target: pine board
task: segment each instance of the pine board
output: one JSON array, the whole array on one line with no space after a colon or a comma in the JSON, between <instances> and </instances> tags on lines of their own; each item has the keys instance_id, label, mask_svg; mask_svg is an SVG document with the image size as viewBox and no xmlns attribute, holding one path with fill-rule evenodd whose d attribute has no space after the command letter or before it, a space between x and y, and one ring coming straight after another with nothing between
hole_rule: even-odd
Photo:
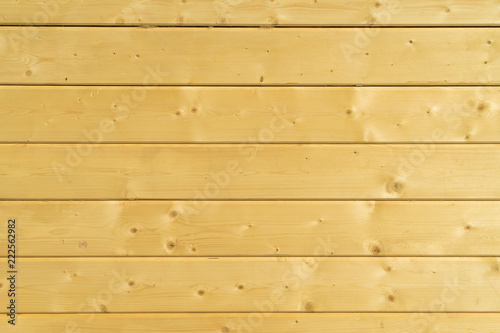
<instances>
[{"instance_id":1,"label":"pine board","mask_svg":"<svg viewBox=\"0 0 500 333\"><path fill-rule=\"evenodd\" d=\"M498 1L493 0L424 0L416 2L411 0L384 0L374 1L362 0L358 1L340 0L331 1L291 0L270 1L266 0L164 0L160 1L148 0L87 0L83 2L73 2L66 0L43 1L39 0L25 0L21 2L13 0L3 0L0 6L0 25L96 25L111 26L134 25L178 26L189 25L210 26L253 25L289 26L294 25L317 26L342 26L346 25L367 26L379 25L396 26L400 25L421 26L452 26L461 25L484 26L498 25L500 18Z\"/></svg>"},{"instance_id":2,"label":"pine board","mask_svg":"<svg viewBox=\"0 0 500 333\"><path fill-rule=\"evenodd\" d=\"M218 332L227 333L231 332L280 333L284 332L303 333L396 333L407 332L418 333L429 332L452 333L487 333L496 332L500 327L499 313L484 314L450 313L443 314L413 313L409 314L393 313L328 313L324 314L300 313L269 314L256 312L247 314L224 313L220 314L195 314L191 313L177 314L82 314L55 315L51 314L18 315L18 326L14 328L6 325L2 320L0 324L1 332L33 333L31 332L46 333L60 332L75 333L122 333L130 330L136 333L149 333L153 332L168 333L213 333Z\"/></svg>"},{"instance_id":3,"label":"pine board","mask_svg":"<svg viewBox=\"0 0 500 333\"><path fill-rule=\"evenodd\" d=\"M179 145L145 144L123 145L112 144L102 145L87 144L75 145L51 144L5 144L0 146L0 199L26 199L35 200L64 199L97 199L101 200L124 199L187 199L201 201L231 199L466 199L500 199L500 149L496 144L435 144L405 145L368 144L336 145L246 144L207 145L199 144Z\"/></svg>"},{"instance_id":4,"label":"pine board","mask_svg":"<svg viewBox=\"0 0 500 333\"><path fill-rule=\"evenodd\" d=\"M116 85L373 85L483 85L500 83L499 41L500 31L494 28L389 28L380 29L361 28L289 28L285 29L251 28L115 28L84 27L5 27L0 30L0 45L4 45L0 62L0 84Z\"/></svg>"},{"instance_id":5,"label":"pine board","mask_svg":"<svg viewBox=\"0 0 500 333\"><path fill-rule=\"evenodd\" d=\"M333 201L327 202L285 201L211 201L201 205L187 201L100 201L56 202L27 201L21 202L0 202L0 220L15 219L19 241L17 257L62 257L114 256L118 257L147 256L395 256L500 256L500 202L496 201L415 201ZM7 257L7 228L0 230L0 256Z\"/></svg>"},{"instance_id":6,"label":"pine board","mask_svg":"<svg viewBox=\"0 0 500 333\"><path fill-rule=\"evenodd\" d=\"M27 258L19 261L16 303L18 313L84 313L105 312L109 313L194 312L371 312L500 312L500 263L498 257L478 258L329 258L301 257L287 258L151 258ZM0 300L3 305L8 301L6 278L1 278ZM2 260L0 269L6 271L6 265Z\"/></svg>"},{"instance_id":7,"label":"pine board","mask_svg":"<svg viewBox=\"0 0 500 333\"><path fill-rule=\"evenodd\" d=\"M5 86L0 88L0 99L3 103L0 112L0 142L9 143L90 143L243 143L247 142L262 143L285 142L290 143L449 142L462 143L477 142L500 143L500 89L495 87L250 87L110 87L104 86L82 87L41 87ZM115 121L112 131L104 133L100 126L109 121Z\"/></svg>"}]
</instances>

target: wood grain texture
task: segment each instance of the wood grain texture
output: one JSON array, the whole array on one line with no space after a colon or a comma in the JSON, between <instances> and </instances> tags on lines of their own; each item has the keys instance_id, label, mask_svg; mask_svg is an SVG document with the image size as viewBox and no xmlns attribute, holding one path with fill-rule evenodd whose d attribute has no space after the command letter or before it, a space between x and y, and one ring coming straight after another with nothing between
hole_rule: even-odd
<instances>
[{"instance_id":1,"label":"wood grain texture","mask_svg":"<svg viewBox=\"0 0 500 333\"><path fill-rule=\"evenodd\" d=\"M235 202L213 201L199 207L193 202L170 201L106 202L0 202L0 220L16 219L20 245L17 252L18 257L60 256L71 257L102 256L340 256L500 256L500 226L497 219L500 214L500 202L493 201L453 202L442 201L422 202L391 201L285 202ZM6 231L3 227L0 231L0 256L7 257Z\"/></svg>"},{"instance_id":2,"label":"wood grain texture","mask_svg":"<svg viewBox=\"0 0 500 333\"><path fill-rule=\"evenodd\" d=\"M396 28L392 29L318 28L257 29L253 28L124 28L120 29L68 27L6 27L0 30L0 44L3 48L0 64L0 84L82 84L97 85L101 84L218 85L389 85L439 85L500 84L499 42L500 30L492 28Z\"/></svg>"},{"instance_id":3,"label":"wood grain texture","mask_svg":"<svg viewBox=\"0 0 500 333\"><path fill-rule=\"evenodd\" d=\"M18 293L16 300L18 313L33 313L154 312L325 312L338 311L359 312L372 311L395 312L488 312L500 310L500 266L498 257L478 258L305 258L248 258L127 258L117 259L99 258L22 259L17 265L20 274L17 284ZM7 302L7 278L1 277L0 300L3 305ZM6 263L1 260L0 269L6 271Z\"/></svg>"},{"instance_id":4,"label":"wood grain texture","mask_svg":"<svg viewBox=\"0 0 500 333\"><path fill-rule=\"evenodd\" d=\"M0 325L2 332L33 333L73 332L86 333L122 333L130 330L137 333L163 332L174 333L182 332L189 333L239 332L272 333L292 332L297 333L393 333L412 332L416 333L429 332L452 333L488 333L495 332L500 329L499 314L435 313L431 314L423 313L379 313L375 314L367 313L322 313L264 314L260 313L240 314L229 313L215 314L98 314L57 315L49 314L21 314L18 318L18 325L14 328L2 321Z\"/></svg>"},{"instance_id":5,"label":"wood grain texture","mask_svg":"<svg viewBox=\"0 0 500 333\"><path fill-rule=\"evenodd\" d=\"M2 104L0 111L0 142L47 142L136 143L153 142L157 143L252 142L260 143L285 142L319 143L328 142L500 142L500 88L484 87L302 87L117 87L33 87L5 86L0 89ZM112 120L117 124L110 133L101 133L101 122ZM441 136L433 136L433 132L442 128ZM91 135L98 130L102 135Z\"/></svg>"},{"instance_id":6,"label":"wood grain texture","mask_svg":"<svg viewBox=\"0 0 500 333\"><path fill-rule=\"evenodd\" d=\"M174 145L149 144L119 145L4 144L0 146L0 199L195 199L201 206L206 200L225 199L396 199L500 199L500 151L498 145L455 145L451 144L393 145L360 144L308 145L273 144L263 145L248 144L238 145Z\"/></svg>"},{"instance_id":7,"label":"wood grain texture","mask_svg":"<svg viewBox=\"0 0 500 333\"><path fill-rule=\"evenodd\" d=\"M3 0L0 6L0 23L17 25L21 24L36 25L54 24L75 25L178 25L217 25L221 26L238 25L278 25L282 26L293 25L328 26L347 25L462 25L498 25L500 18L498 0L425 0L416 2L411 0L385 0L373 1L369 0L353 1L346 0L326 1L291 0L272 1L264 0L190 0L186 1L172 0L155 1L151 0L87 0L83 2L73 2L66 0L43 1L39 0L25 0L21 2L13 0Z\"/></svg>"},{"instance_id":8,"label":"wood grain texture","mask_svg":"<svg viewBox=\"0 0 500 333\"><path fill-rule=\"evenodd\" d=\"M500 93L500 2L496 0L340 0L336 1L284 0L85 0L4 0L0 6L0 220L16 219L16 328L0 321L0 332L214 332L472 333L490 333L500 331L500 174ZM13 286L8 274L0 274L0 313L7 313ZM7 229L0 227L0 272L7 272Z\"/></svg>"}]
</instances>

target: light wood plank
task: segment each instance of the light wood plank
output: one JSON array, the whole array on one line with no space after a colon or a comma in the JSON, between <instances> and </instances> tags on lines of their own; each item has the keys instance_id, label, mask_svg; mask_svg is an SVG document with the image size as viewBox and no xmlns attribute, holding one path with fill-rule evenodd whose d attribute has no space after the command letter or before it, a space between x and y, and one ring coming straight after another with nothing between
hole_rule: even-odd
<instances>
[{"instance_id":1,"label":"light wood plank","mask_svg":"<svg viewBox=\"0 0 500 333\"><path fill-rule=\"evenodd\" d=\"M256 145L252 144L234 145L173 145L150 144L118 145L5 144L0 146L0 199L194 199L202 202L217 199L395 199L500 199L500 151L498 145L453 145L448 144L406 145L378 145L374 144L332 145Z\"/></svg>"},{"instance_id":2,"label":"light wood plank","mask_svg":"<svg viewBox=\"0 0 500 333\"><path fill-rule=\"evenodd\" d=\"M18 316L16 327L7 326L5 321L0 322L2 332L30 333L34 332L45 333L61 332L74 333L122 333L130 330L137 333L164 332L175 333L181 332L190 333L238 332L273 333L291 332L298 333L392 333L413 332L418 333L425 332L456 333L489 333L498 331L500 327L499 314L472 314L456 313L438 314L414 313L410 314L390 313L344 313L326 314L322 313L268 314L257 313L245 314L222 314L86 314L66 315L32 314Z\"/></svg>"},{"instance_id":3,"label":"light wood plank","mask_svg":"<svg viewBox=\"0 0 500 333\"><path fill-rule=\"evenodd\" d=\"M38 25L51 24L78 25L209 25L310 25L314 26L339 25L498 25L500 18L498 1L493 0L425 0L416 2L411 0L350 1L346 0L326 1L292 0L271 1L265 0L189 0L185 1L173 0L87 0L83 2L73 2L66 0L43 1L39 0L25 0L21 2L13 0L3 0L0 6L0 24L34 24Z\"/></svg>"},{"instance_id":4,"label":"light wood plank","mask_svg":"<svg viewBox=\"0 0 500 333\"><path fill-rule=\"evenodd\" d=\"M0 112L0 142L84 142L99 143L128 142L132 143L145 142L169 143L176 142L260 142L264 143L283 142L500 142L500 89L489 87L329 87L303 87L299 88L279 87L105 87L7 87L0 88L0 99L3 103ZM101 122L112 120L117 124L111 132L102 133ZM441 135L434 137L433 132L442 129Z\"/></svg>"},{"instance_id":5,"label":"light wood plank","mask_svg":"<svg viewBox=\"0 0 500 333\"><path fill-rule=\"evenodd\" d=\"M42 313L143 312L300 312L344 311L355 312L375 311L398 312L487 312L500 310L500 280L499 257L480 258L313 258L248 258L102 258L22 259L17 265L18 275L16 300L18 313ZM7 289L6 278L1 277L0 301L4 305L7 301ZM1 260L0 269L6 271L6 263Z\"/></svg>"},{"instance_id":6,"label":"light wood plank","mask_svg":"<svg viewBox=\"0 0 500 333\"><path fill-rule=\"evenodd\" d=\"M0 58L0 84L153 84L194 85L198 84L255 85L300 85L411 84L433 85L468 84L500 84L499 40L500 30L492 28L397 28L393 29L319 28L260 29L252 28L153 28L149 29L135 28L112 29L108 28L55 27L24 28L20 27L7 27L0 30L0 43L3 47L4 56Z\"/></svg>"},{"instance_id":7,"label":"light wood plank","mask_svg":"<svg viewBox=\"0 0 500 333\"><path fill-rule=\"evenodd\" d=\"M444 201L426 202L361 202L342 201L336 202L207 202L203 208L191 202L171 201L107 202L0 202L0 220L16 219L19 242L17 256L76 256L241 256L245 255L286 256L335 256L339 255L384 256L398 255L417 256L500 255L500 202L448 202ZM1 228L0 233L0 255L7 257L7 229Z\"/></svg>"}]
</instances>

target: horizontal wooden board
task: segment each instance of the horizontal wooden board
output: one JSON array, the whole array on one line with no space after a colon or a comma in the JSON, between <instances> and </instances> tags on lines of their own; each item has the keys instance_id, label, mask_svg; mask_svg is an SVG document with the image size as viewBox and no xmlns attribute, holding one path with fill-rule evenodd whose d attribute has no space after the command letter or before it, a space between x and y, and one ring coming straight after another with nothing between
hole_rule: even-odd
<instances>
[{"instance_id":1,"label":"horizontal wooden board","mask_svg":"<svg viewBox=\"0 0 500 333\"><path fill-rule=\"evenodd\" d=\"M75 314L67 315L35 314L19 315L16 326L7 325L5 320L0 322L1 332L33 333L73 332L86 333L121 333L130 330L137 333L164 332L175 333L181 332L188 333L198 333L231 332L246 333L250 332L261 333L280 333L284 332L305 333L400 333L404 332L477 333L489 333L498 331L500 327L499 313L485 314L450 313L442 314L436 313L432 314L422 313L403 314L399 313L323 313L265 314L257 312L248 314L223 313L219 314L138 314Z\"/></svg>"},{"instance_id":2,"label":"horizontal wooden board","mask_svg":"<svg viewBox=\"0 0 500 333\"><path fill-rule=\"evenodd\" d=\"M358 1L340 0L332 1L286 0L275 1L261 0L164 0L160 1L146 0L87 0L83 2L73 2L66 0L55 0L51 1L31 0L19 2L15 0L3 0L0 6L0 24L14 24L43 25L47 24L82 25L209 25L310 25L314 26L339 25L498 25L500 18L498 1L492 0L427 0L423 1L401 0Z\"/></svg>"},{"instance_id":3,"label":"horizontal wooden board","mask_svg":"<svg viewBox=\"0 0 500 333\"><path fill-rule=\"evenodd\" d=\"M19 242L17 256L76 256L291 256L402 256L475 256L479 255L500 256L500 201L449 202L445 201L423 202L391 201L275 202L234 202L212 201L198 207L192 202L171 201L101 202L36 202L0 202L0 220L15 219ZM7 257L7 229L3 227L0 231L0 255Z\"/></svg>"},{"instance_id":4,"label":"horizontal wooden board","mask_svg":"<svg viewBox=\"0 0 500 333\"><path fill-rule=\"evenodd\" d=\"M480 145L430 144L414 145L340 144L310 145L272 144L258 145L252 144L232 145L208 144L170 145L152 144L115 145L5 144L0 146L0 199L195 199L200 206L207 200L224 199L394 199L500 199L500 147L494 144Z\"/></svg>"},{"instance_id":5,"label":"horizontal wooden board","mask_svg":"<svg viewBox=\"0 0 500 333\"><path fill-rule=\"evenodd\" d=\"M500 142L500 88L486 87L259 87L110 87L103 86L87 87L33 87L5 86L0 89L0 99L3 103L0 112L0 142L52 142L129 143L152 142L158 143L251 142L261 143L284 142L471 142ZM116 125L112 131L104 133L100 129L102 122L113 120ZM432 134L441 129L441 136ZM101 135L92 135L97 130Z\"/></svg>"},{"instance_id":6,"label":"horizontal wooden board","mask_svg":"<svg viewBox=\"0 0 500 333\"><path fill-rule=\"evenodd\" d=\"M498 257L477 258L296 258L149 258L93 258L21 259L17 265L18 272L16 301L18 313L41 313L144 312L327 312L338 311L360 312L371 311L400 312L487 312L500 310L500 265ZM6 277L1 276L0 300L2 304L8 304ZM6 271L6 262L1 260L0 269Z\"/></svg>"},{"instance_id":7,"label":"horizontal wooden board","mask_svg":"<svg viewBox=\"0 0 500 333\"><path fill-rule=\"evenodd\" d=\"M188 85L343 85L398 84L407 85L500 84L499 30L494 28L396 28L392 29L326 28L307 28L267 29L249 28L125 28L121 29L78 27L5 27L0 30L0 44L2 48L0 60L0 84L56 84L73 85L77 84Z\"/></svg>"}]
</instances>

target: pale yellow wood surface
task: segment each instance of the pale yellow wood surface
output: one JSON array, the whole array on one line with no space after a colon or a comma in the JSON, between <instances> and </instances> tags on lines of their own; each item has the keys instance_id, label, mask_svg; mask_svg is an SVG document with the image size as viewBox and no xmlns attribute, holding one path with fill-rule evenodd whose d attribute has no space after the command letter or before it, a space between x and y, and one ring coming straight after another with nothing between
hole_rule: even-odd
<instances>
[{"instance_id":1,"label":"pale yellow wood surface","mask_svg":"<svg viewBox=\"0 0 500 333\"><path fill-rule=\"evenodd\" d=\"M500 89L489 87L321 87L261 87L257 88L239 87L36 87L4 86L0 90L2 105L0 112L0 142L90 142L94 143L115 142L137 143L142 142L262 142L430 142L500 142ZM116 125L113 131L94 137L90 134L100 129L100 122L114 120ZM433 132L442 128L441 135L434 137Z\"/></svg>"},{"instance_id":2,"label":"pale yellow wood surface","mask_svg":"<svg viewBox=\"0 0 500 333\"><path fill-rule=\"evenodd\" d=\"M0 229L0 313L6 314L13 295L8 270L15 269L17 326L8 325L6 315L0 322L0 332L120 332L251 333L255 332L368 333L491 333L500 331L500 87L500 2L496 0L337 0L84 0L3 0L0 9L0 221L16 220L16 267L7 267L8 228Z\"/></svg>"},{"instance_id":3,"label":"pale yellow wood surface","mask_svg":"<svg viewBox=\"0 0 500 333\"><path fill-rule=\"evenodd\" d=\"M500 150L498 145L456 144L387 145L367 144L299 145L283 144L256 145L252 144L232 145L211 144L170 145L154 144L118 145L5 144L0 146L0 199L195 199L202 202L217 199L395 199L399 198L410 199L500 199Z\"/></svg>"},{"instance_id":4,"label":"pale yellow wood surface","mask_svg":"<svg viewBox=\"0 0 500 333\"><path fill-rule=\"evenodd\" d=\"M149 258L99 258L21 259L16 267L20 273L17 285L17 309L19 313L39 313L146 312L306 312L338 311L361 312L370 311L403 312L481 312L500 311L500 265L498 257L478 258L349 258L282 258ZM1 277L0 300L3 305L8 301L6 278ZM2 260L0 267L1 271L6 271L6 264Z\"/></svg>"},{"instance_id":5,"label":"pale yellow wood surface","mask_svg":"<svg viewBox=\"0 0 500 333\"><path fill-rule=\"evenodd\" d=\"M3 0L0 6L0 24L13 24L42 25L47 24L82 25L122 25L126 24L143 25L308 25L316 26L327 25L482 25L498 25L500 18L498 0L424 0L420 1L404 0L362 0L358 1L340 0L331 1L293 0L270 1L266 0L189 0L185 1L175 0L89 0L83 1L55 0L51 1L33 0Z\"/></svg>"},{"instance_id":6,"label":"pale yellow wood surface","mask_svg":"<svg viewBox=\"0 0 500 333\"><path fill-rule=\"evenodd\" d=\"M420 202L349 201L317 202L227 202L221 201L207 202L203 208L192 202L151 201L133 202L0 202L0 220L16 218L20 245L17 253L18 257L59 256L263 256L353 256L434 256L481 255L500 256L500 203L495 201L452 202L442 201ZM0 255L7 257L7 228L0 230Z\"/></svg>"},{"instance_id":7,"label":"pale yellow wood surface","mask_svg":"<svg viewBox=\"0 0 500 333\"><path fill-rule=\"evenodd\" d=\"M318 313L266 314L258 313L240 314L229 313L215 314L80 314L65 315L35 314L19 315L18 324L15 328L6 325L4 321L0 322L1 332L34 333L74 332L85 333L121 333L130 331L136 333L164 332L169 333L201 333L230 332L281 333L285 332L302 333L400 333L405 332L420 333L429 332L452 333L491 333L500 330L499 313L485 314L450 313L446 314L407 313L342 313L330 314Z\"/></svg>"},{"instance_id":8,"label":"pale yellow wood surface","mask_svg":"<svg viewBox=\"0 0 500 333\"><path fill-rule=\"evenodd\" d=\"M6 27L0 30L0 42L4 55L0 59L0 83L9 84L164 84L193 85L197 84L256 85L302 85L419 84L425 85L476 84L500 84L499 40L500 31L493 28L393 28L376 30L353 28L298 28L276 29L241 28L122 28L40 27L36 28Z\"/></svg>"}]
</instances>

